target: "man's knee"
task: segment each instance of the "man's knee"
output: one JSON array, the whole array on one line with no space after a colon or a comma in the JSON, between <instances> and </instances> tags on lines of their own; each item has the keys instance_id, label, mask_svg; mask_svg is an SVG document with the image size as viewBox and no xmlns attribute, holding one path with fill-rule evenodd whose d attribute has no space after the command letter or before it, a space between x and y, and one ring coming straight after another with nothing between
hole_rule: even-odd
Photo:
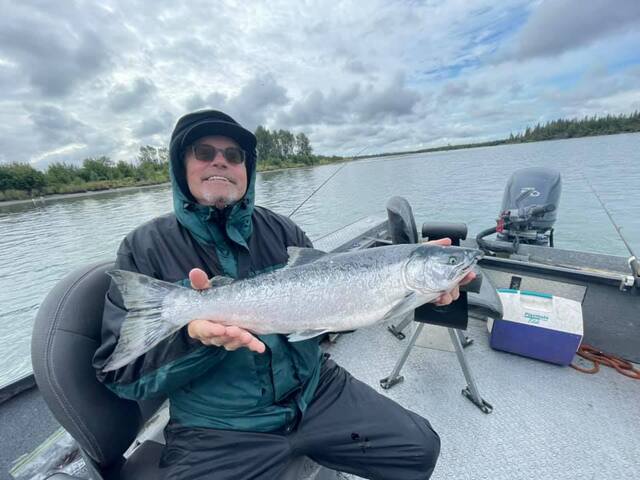
<instances>
[{"instance_id":1,"label":"man's knee","mask_svg":"<svg viewBox=\"0 0 640 480\"><path fill-rule=\"evenodd\" d=\"M411 412L411 420L414 425L404 424L404 448L395 455L394 460L384 466L384 471L379 472L381 478L389 478L407 480L426 480L430 478L435 468L440 450L440 439L438 435L431 427L428 421Z\"/></svg>"},{"instance_id":2,"label":"man's knee","mask_svg":"<svg viewBox=\"0 0 640 480\"><path fill-rule=\"evenodd\" d=\"M420 434L416 437L417 446L420 453L420 472L424 472L424 476L416 477L423 479L429 479L434 470L440 451L440 445L441 445L439 436L433 429L427 420L421 418L417 421L420 427Z\"/></svg>"}]
</instances>

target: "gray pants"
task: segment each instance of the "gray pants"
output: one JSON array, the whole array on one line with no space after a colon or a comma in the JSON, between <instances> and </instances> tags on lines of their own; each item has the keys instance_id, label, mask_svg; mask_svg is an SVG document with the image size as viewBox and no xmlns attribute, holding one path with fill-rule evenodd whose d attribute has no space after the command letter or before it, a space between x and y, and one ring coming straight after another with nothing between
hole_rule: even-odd
<instances>
[{"instance_id":1,"label":"gray pants","mask_svg":"<svg viewBox=\"0 0 640 480\"><path fill-rule=\"evenodd\" d=\"M280 478L284 469L296 456L307 456L316 462L331 469L351 473L369 479L412 480L427 480L433 472L440 449L440 439L427 420L401 406L354 378L330 359L323 364L320 381L314 398L297 427L290 433L263 433L208 429L185 428L174 424L167 427L167 448L162 462L166 467L166 478L183 480L222 479L236 480L255 479L274 480Z\"/></svg>"}]
</instances>

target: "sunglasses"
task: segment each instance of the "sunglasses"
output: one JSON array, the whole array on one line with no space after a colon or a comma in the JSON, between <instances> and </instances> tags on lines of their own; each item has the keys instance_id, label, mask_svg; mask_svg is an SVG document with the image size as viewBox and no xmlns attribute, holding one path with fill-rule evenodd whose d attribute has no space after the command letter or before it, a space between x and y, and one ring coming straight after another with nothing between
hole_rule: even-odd
<instances>
[{"instance_id":1,"label":"sunglasses","mask_svg":"<svg viewBox=\"0 0 640 480\"><path fill-rule=\"evenodd\" d=\"M222 149L206 144L197 144L192 146L192 150L195 158L201 161L211 161L215 159L218 153L221 153L222 155L229 163L238 165L245 161L245 151L237 147L229 147Z\"/></svg>"}]
</instances>

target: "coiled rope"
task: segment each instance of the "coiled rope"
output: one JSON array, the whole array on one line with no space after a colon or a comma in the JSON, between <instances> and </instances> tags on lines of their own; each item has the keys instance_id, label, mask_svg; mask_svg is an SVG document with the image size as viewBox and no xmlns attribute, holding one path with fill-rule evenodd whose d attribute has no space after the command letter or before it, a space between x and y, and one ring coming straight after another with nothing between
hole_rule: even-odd
<instances>
[{"instance_id":1,"label":"coiled rope","mask_svg":"<svg viewBox=\"0 0 640 480\"><path fill-rule=\"evenodd\" d=\"M590 345L584 344L579 347L577 353L578 355L594 363L592 368L583 368L573 363L570 365L575 369L584 373L594 374L598 372L601 364L613 368L622 374L630 378L640 380L640 370L636 369L632 363L614 355L605 353Z\"/></svg>"}]
</instances>

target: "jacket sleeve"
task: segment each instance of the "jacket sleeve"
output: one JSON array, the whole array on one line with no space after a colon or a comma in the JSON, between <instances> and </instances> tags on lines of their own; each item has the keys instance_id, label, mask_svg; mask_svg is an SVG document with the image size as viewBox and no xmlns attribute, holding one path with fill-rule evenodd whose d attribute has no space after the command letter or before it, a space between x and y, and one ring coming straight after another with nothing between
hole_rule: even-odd
<instances>
[{"instance_id":1,"label":"jacket sleeve","mask_svg":"<svg viewBox=\"0 0 640 480\"><path fill-rule=\"evenodd\" d=\"M124 398L139 400L158 396L167 395L198 377L220 362L227 352L223 348L206 346L188 336L186 326L151 349L127 365L116 370L107 372L102 371L103 366L107 363L117 343L121 326L127 313L118 290L113 281L106 295L102 326L102 342L94 356L93 363L98 379L118 395ZM158 278L151 268L142 261L134 258L125 239L121 245L118 253L115 268L141 273Z\"/></svg>"},{"instance_id":2,"label":"jacket sleeve","mask_svg":"<svg viewBox=\"0 0 640 480\"><path fill-rule=\"evenodd\" d=\"M313 248L313 244L304 231L298 226L294 223L295 229L295 235L296 241L295 246L307 248Z\"/></svg>"}]
</instances>

